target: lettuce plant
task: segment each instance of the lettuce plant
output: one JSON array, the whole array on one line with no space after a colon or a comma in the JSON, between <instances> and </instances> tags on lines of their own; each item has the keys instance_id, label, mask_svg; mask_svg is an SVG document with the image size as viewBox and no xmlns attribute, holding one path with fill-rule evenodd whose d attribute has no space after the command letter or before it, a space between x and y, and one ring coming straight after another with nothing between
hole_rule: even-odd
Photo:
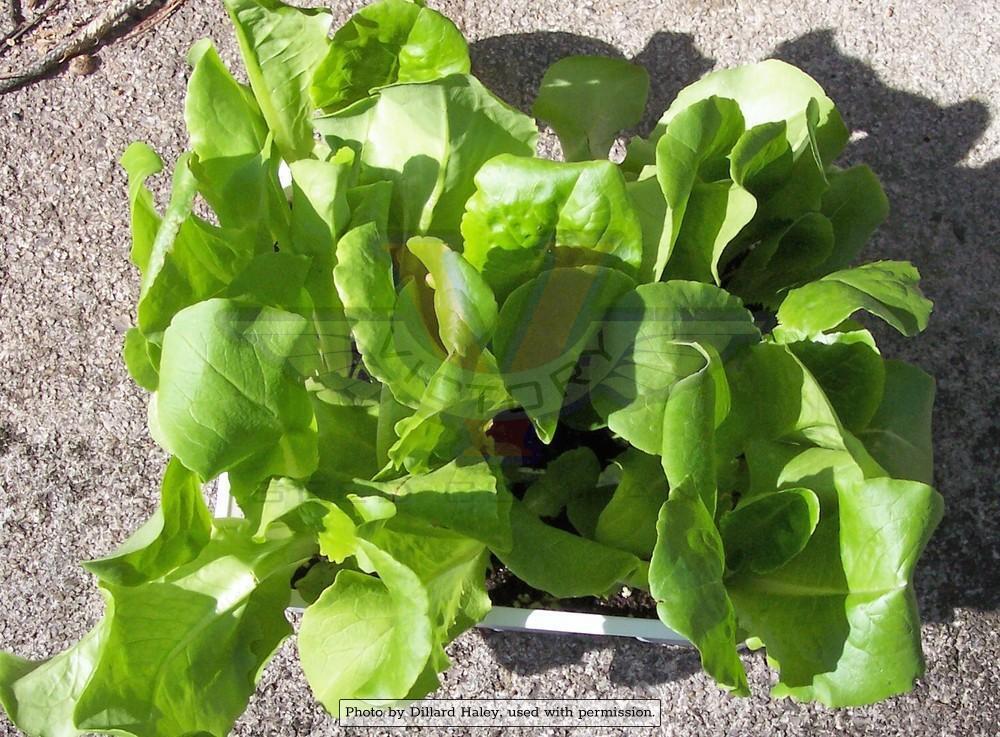
<instances>
[{"instance_id":1,"label":"lettuce plant","mask_svg":"<svg viewBox=\"0 0 1000 737\"><path fill-rule=\"evenodd\" d=\"M306 605L297 636L303 670L317 699L336 714L340 698L405 699L431 693L449 662L444 647L488 612L487 571L499 562L527 584L558 597L605 595L625 584L649 591L663 621L698 647L703 667L726 690L749 693L737 646L763 647L779 676L772 694L838 706L869 703L908 690L923 668L912 571L943 506L931 483L930 418L934 381L916 366L883 357L859 317L865 312L910 337L925 327L931 308L911 264L891 261L851 265L888 210L879 182L867 166L837 167L849 131L816 81L776 60L711 74L682 91L647 138L633 138L621 164L607 158L615 137L643 116L647 72L622 60L573 56L546 73L533 112L559 135L566 162L536 158L537 122L499 100L471 74L467 45L453 23L417 1L379 0L330 36L328 12L286 6L275 0L227 0L250 86L236 81L207 40L194 45L184 113L191 149L177 160L169 202L159 212L145 181L163 166L155 151L138 142L126 150L133 261L142 275L135 322L123 346L128 371L149 393L149 432L171 457L163 476L160 510L114 554L83 564L97 577L107 613L83 640L47 661L0 654L0 701L15 724L32 736L99 732L140 736L227 735L273 652L293 631L285 612L293 596ZM242 515L213 520L201 486L226 473Z\"/></svg>"}]
</instances>

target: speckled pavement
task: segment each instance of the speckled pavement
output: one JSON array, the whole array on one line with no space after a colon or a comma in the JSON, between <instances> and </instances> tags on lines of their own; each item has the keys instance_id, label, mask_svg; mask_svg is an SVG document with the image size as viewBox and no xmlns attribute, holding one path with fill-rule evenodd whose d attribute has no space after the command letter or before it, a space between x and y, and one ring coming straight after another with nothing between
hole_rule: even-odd
<instances>
[{"instance_id":1,"label":"speckled pavement","mask_svg":"<svg viewBox=\"0 0 1000 737\"><path fill-rule=\"evenodd\" d=\"M622 640L470 632L450 647L454 662L440 696L558 697L648 697L662 700L664 735L903 735L973 737L1000 734L1000 504L998 500L998 286L1000 282L1000 122L1000 34L996 2L839 2L607 1L567 2L436 2L472 39L475 71L508 101L526 108L547 63L570 53L619 54L646 64L654 80L646 129L680 87L713 68L776 56L801 65L823 84L857 134L845 160L868 162L884 180L893 212L865 256L914 260L936 308L929 331L913 341L880 334L885 354L913 360L938 377L935 429L938 485L948 504L945 518L917 572L928 671L912 693L871 707L836 711L766 698L770 675L759 653L744 656L756 696L743 700L727 697L700 673L695 653ZM118 351L139 283L129 263L125 178L115 161L132 139L146 140L173 162L184 142L181 116L188 46L199 37L213 35L228 62L236 63L235 47L222 12L214 0L192 0L146 34L120 38L99 52L100 67L90 76L57 75L0 98L0 617L0 647L33 657L49 656L82 635L100 615L101 599L77 561L110 551L152 511L164 458L146 434L144 394L126 377ZM290 642L271 665L235 734L255 737L341 734L309 695ZM84 18L98 2L69 2ZM337 19L345 19L356 3L335 3ZM518 735L555 734L560 730L518 730ZM0 716L0 735L18 733Z\"/></svg>"}]
</instances>

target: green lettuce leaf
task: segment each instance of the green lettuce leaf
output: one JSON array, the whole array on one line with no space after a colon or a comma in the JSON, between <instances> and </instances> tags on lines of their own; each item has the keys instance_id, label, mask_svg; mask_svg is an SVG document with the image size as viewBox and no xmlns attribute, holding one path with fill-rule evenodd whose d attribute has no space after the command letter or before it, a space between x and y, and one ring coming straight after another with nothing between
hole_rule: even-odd
<instances>
[{"instance_id":1,"label":"green lettuce leaf","mask_svg":"<svg viewBox=\"0 0 1000 737\"><path fill-rule=\"evenodd\" d=\"M823 195L821 211L830 221L833 227L835 247L818 272L827 273L849 266L867 243L876 229L888 217L889 207L888 200L877 177L868 166L860 165L841 170L833 166L826 174L830 187Z\"/></svg>"},{"instance_id":2,"label":"green lettuce leaf","mask_svg":"<svg viewBox=\"0 0 1000 737\"><path fill-rule=\"evenodd\" d=\"M378 456L377 447L380 413L378 405L324 396L321 392L313 396L312 405L317 424L317 440L321 450L316 471L311 478L311 482L320 488L340 489L354 478L370 478L376 475L384 463ZM367 389L373 385L364 383L363 387Z\"/></svg>"},{"instance_id":3,"label":"green lettuce leaf","mask_svg":"<svg viewBox=\"0 0 1000 737\"><path fill-rule=\"evenodd\" d=\"M380 0L363 8L335 33L326 56L317 67L310 90L314 104L328 112L333 112L365 97L377 88L396 83L426 82L453 74L467 74L471 67L466 43L460 31L449 19L419 2L408 0Z\"/></svg>"},{"instance_id":4,"label":"green lettuce leaf","mask_svg":"<svg viewBox=\"0 0 1000 737\"><path fill-rule=\"evenodd\" d=\"M327 53L330 42L327 36L330 23L330 15L328 9L305 9L287 5L277 0L223 0L234 27L251 87L283 158L292 161L308 156L313 147L312 105L308 92L316 68Z\"/></svg>"},{"instance_id":5,"label":"green lettuce leaf","mask_svg":"<svg viewBox=\"0 0 1000 737\"><path fill-rule=\"evenodd\" d=\"M644 113L649 87L649 75L643 67L620 59L595 56L571 56L558 60L546 70L532 109L533 115L552 126L560 140L565 161L582 161L590 159L606 159L616 134L639 123Z\"/></svg>"},{"instance_id":6,"label":"green lettuce leaf","mask_svg":"<svg viewBox=\"0 0 1000 737\"><path fill-rule=\"evenodd\" d=\"M0 703L15 726L23 732L34 737L76 737L83 732L76 727L73 715L77 703L92 675L106 643L110 626L110 619L106 617L77 643L60 654L41 661L32 661L0 651Z\"/></svg>"},{"instance_id":7,"label":"green lettuce leaf","mask_svg":"<svg viewBox=\"0 0 1000 737\"><path fill-rule=\"evenodd\" d=\"M248 542L242 527L220 533L196 559L161 580L130 588L106 583L110 622L101 656L76 706L73 719L81 730L156 737L197 732L226 736L243 710L267 660L292 630L283 613L289 598L287 578L295 567L310 556L316 545L310 540L281 540L260 544ZM227 642L223 658L218 643Z\"/></svg>"},{"instance_id":8,"label":"green lettuce leaf","mask_svg":"<svg viewBox=\"0 0 1000 737\"><path fill-rule=\"evenodd\" d=\"M333 272L336 288L350 326L355 343L369 374L388 386L399 401L409 406L417 406L423 393L424 385L406 364L393 345L393 338L397 296L393 279L393 263L383 235L375 223L367 223L353 228L342 237L337 246L337 263Z\"/></svg>"},{"instance_id":9,"label":"green lettuce leaf","mask_svg":"<svg viewBox=\"0 0 1000 737\"><path fill-rule=\"evenodd\" d=\"M343 149L326 161L304 159L291 163L290 168L292 181L291 246L288 251L312 257L305 285L312 301L312 311L304 315L312 322L322 360L321 372L347 375L353 363L351 336L341 300L335 286L333 272L336 262L336 246L349 224L351 215L347 195L348 187L354 173L354 155L349 149Z\"/></svg>"},{"instance_id":10,"label":"green lettuce leaf","mask_svg":"<svg viewBox=\"0 0 1000 737\"><path fill-rule=\"evenodd\" d=\"M917 481L929 484L933 483L933 456L931 422L935 390L935 380L919 368L901 361L889 360L884 363L884 392L874 415L858 436L872 456L895 478Z\"/></svg>"},{"instance_id":11,"label":"green lettuce leaf","mask_svg":"<svg viewBox=\"0 0 1000 737\"><path fill-rule=\"evenodd\" d=\"M138 327L148 339L164 331L178 311L217 295L249 264L257 251L254 239L241 232L214 226L192 212L198 185L197 179L191 168L191 154L184 154L175 168L171 197L142 269L137 315Z\"/></svg>"},{"instance_id":12,"label":"green lettuce leaf","mask_svg":"<svg viewBox=\"0 0 1000 737\"><path fill-rule=\"evenodd\" d=\"M932 306L931 301L925 298L917 285L920 278L919 272L909 262L879 261L854 268L836 272L789 292L777 312L779 325L774 332L777 339L786 342L800 338L813 337L835 328L858 311L863 310L881 318L904 335L911 336L925 329Z\"/></svg>"},{"instance_id":13,"label":"green lettuce leaf","mask_svg":"<svg viewBox=\"0 0 1000 737\"><path fill-rule=\"evenodd\" d=\"M413 571L371 543L357 538L355 551L364 561L361 566L378 577L347 569L339 571L334 583L304 613L298 637L299 655L305 675L316 698L334 715L339 715L339 702L343 699L403 699L423 671L432 649L432 636L427 591Z\"/></svg>"},{"instance_id":14,"label":"green lettuce leaf","mask_svg":"<svg viewBox=\"0 0 1000 737\"><path fill-rule=\"evenodd\" d=\"M437 645L445 645L459 634L480 621L492 606L485 587L485 577L490 555L483 543L402 514L398 514L370 536L377 546L418 574L428 593L429 613Z\"/></svg>"},{"instance_id":15,"label":"green lettuce leaf","mask_svg":"<svg viewBox=\"0 0 1000 737\"><path fill-rule=\"evenodd\" d=\"M396 424L395 431L399 439L389 450L388 455L397 468L404 466L412 472L425 472L438 463L449 461L471 445L481 444L477 439L484 429L485 421L511 402L492 355L485 347L496 328L498 310L493 294L479 274L461 255L436 238L410 238L406 249L420 261L419 271L408 285L408 292L417 294L419 303L426 302L425 284L432 291L433 319L438 342L446 355L429 379L416 411ZM399 300L396 308L421 311L419 306L408 300ZM403 326L413 323L412 319L402 321Z\"/></svg>"},{"instance_id":16,"label":"green lettuce leaf","mask_svg":"<svg viewBox=\"0 0 1000 737\"><path fill-rule=\"evenodd\" d=\"M653 277L657 278L666 270L671 279L689 279L719 282L718 264L727 245L750 220L756 211L756 199L738 183L730 180L726 156L744 132L744 119L739 107L733 100L709 96L685 109L667 124L656 146L656 176L666 202L667 228L671 234L657 257Z\"/></svg>"},{"instance_id":17,"label":"green lettuce leaf","mask_svg":"<svg viewBox=\"0 0 1000 737\"><path fill-rule=\"evenodd\" d=\"M166 467L161 487L160 505L151 518L122 544L112 555L83 563L83 567L105 582L126 586L132 586L157 579L196 557L209 541L212 529L211 515L205 503L199 478L173 457Z\"/></svg>"},{"instance_id":18,"label":"green lettuce leaf","mask_svg":"<svg viewBox=\"0 0 1000 737\"><path fill-rule=\"evenodd\" d=\"M634 276L642 261L642 238L640 225L627 195L623 178L611 162L564 163L506 155L491 159L475 174L476 192L468 201L461 225L466 259L480 271L501 300L517 287L554 263L569 265L588 263L617 268Z\"/></svg>"},{"instance_id":19,"label":"green lettuce leaf","mask_svg":"<svg viewBox=\"0 0 1000 737\"><path fill-rule=\"evenodd\" d=\"M833 225L825 216L816 212L807 212L789 224L770 231L755 245L726 284L727 290L738 295L747 303L773 306L781 301L787 288L798 286L824 273L821 269L834 250L835 236Z\"/></svg>"},{"instance_id":20,"label":"green lettuce leaf","mask_svg":"<svg viewBox=\"0 0 1000 737\"><path fill-rule=\"evenodd\" d=\"M527 510L541 517L555 517L563 510L569 500L588 492L596 487L601 470L599 461L593 451L585 446L564 452L546 466L544 474L528 487L522 500Z\"/></svg>"},{"instance_id":21,"label":"green lettuce leaf","mask_svg":"<svg viewBox=\"0 0 1000 737\"><path fill-rule=\"evenodd\" d=\"M472 178L484 163L498 154L533 155L538 131L533 121L496 98L473 77L455 75L421 84L400 84L382 88L377 95L316 121L316 125L333 148L348 144L360 151L362 184L385 180L394 183L389 233L394 242L402 242L414 235L432 235L458 246L460 220L466 203L476 187ZM398 135L402 128L408 135Z\"/></svg>"},{"instance_id":22,"label":"green lettuce leaf","mask_svg":"<svg viewBox=\"0 0 1000 737\"><path fill-rule=\"evenodd\" d=\"M496 326L498 310L493 293L468 261L466 256L453 250L440 240L433 238L410 238L405 247L420 260L427 272L433 291L433 303L440 341L448 354L474 359L491 337Z\"/></svg>"},{"instance_id":23,"label":"green lettuce leaf","mask_svg":"<svg viewBox=\"0 0 1000 737\"><path fill-rule=\"evenodd\" d=\"M721 517L720 530L726 555L727 568L736 572L750 571L761 574L780 568L804 549L819 521L820 503L812 490L801 488L793 488L753 497Z\"/></svg>"},{"instance_id":24,"label":"green lettuce leaf","mask_svg":"<svg viewBox=\"0 0 1000 737\"><path fill-rule=\"evenodd\" d=\"M664 447L663 420L666 404L672 388L679 381L704 367L706 360L695 344L713 349L724 360L728 360L743 348L759 341L759 333L750 314L735 297L712 285L677 280L664 283L641 285L621 298L607 314L598 341L602 352L590 355L586 372L590 385L591 400L595 409L613 431L644 452L659 455Z\"/></svg>"},{"instance_id":25,"label":"green lettuce leaf","mask_svg":"<svg viewBox=\"0 0 1000 737\"><path fill-rule=\"evenodd\" d=\"M749 695L745 671L737 653L737 629L735 612L723 581L725 562L723 544L710 512L706 509L698 490L685 481L671 489L669 499L662 504L656 525L657 536L649 571L650 592L657 602L657 615L669 627L690 640L699 650L703 667L722 687L739 695Z\"/></svg>"},{"instance_id":26,"label":"green lettuce leaf","mask_svg":"<svg viewBox=\"0 0 1000 737\"><path fill-rule=\"evenodd\" d=\"M146 338L138 327L131 327L126 333L122 350L122 356L128 372L138 385L150 391L155 391L159 381L158 369L160 356L160 346Z\"/></svg>"},{"instance_id":27,"label":"green lettuce leaf","mask_svg":"<svg viewBox=\"0 0 1000 737\"><path fill-rule=\"evenodd\" d=\"M363 495L377 494L393 501L399 511L441 527L447 528L471 538L478 539L496 549L506 549L510 547L509 495L504 494L502 484L492 467L480 456L459 459L428 473L406 475L396 480L383 482L357 480L349 487L353 492Z\"/></svg>"},{"instance_id":28,"label":"green lettuce leaf","mask_svg":"<svg viewBox=\"0 0 1000 737\"><path fill-rule=\"evenodd\" d=\"M198 556L164 576L130 586L107 581L102 584L108 608L101 622L75 646L50 660L34 663L5 654L0 655L0 700L19 727L29 734L61 737L96 732L143 737L165 737L183 734L227 735L244 709L265 664L291 629L283 614L289 598L288 576L316 547L309 539L289 538L260 543L251 542L246 524L218 528Z\"/></svg>"},{"instance_id":29,"label":"green lettuce leaf","mask_svg":"<svg viewBox=\"0 0 1000 737\"><path fill-rule=\"evenodd\" d=\"M854 433L858 433L868 426L882 400L886 369L869 331L855 331L831 333L821 336L821 340L799 341L788 344L790 350L809 371L819 384L844 427Z\"/></svg>"},{"instance_id":30,"label":"green lettuce leaf","mask_svg":"<svg viewBox=\"0 0 1000 737\"><path fill-rule=\"evenodd\" d=\"M275 242L287 240L287 205L277 177L277 161L273 151L266 123L250 90L236 81L222 62L210 40L204 39L193 46L188 57L192 71L185 100L184 115L194 156L190 165L198 180L198 188L216 214L222 227L243 231L245 237L254 239L257 250L265 250Z\"/></svg>"},{"instance_id":31,"label":"green lettuce leaf","mask_svg":"<svg viewBox=\"0 0 1000 737\"><path fill-rule=\"evenodd\" d=\"M761 343L742 353L726 365L731 401L729 414L718 429L718 445L724 458L739 455L750 442L777 440L800 443L804 442L836 450L848 449L846 432L829 399L816 379L787 346L771 343Z\"/></svg>"},{"instance_id":32,"label":"green lettuce leaf","mask_svg":"<svg viewBox=\"0 0 1000 737\"><path fill-rule=\"evenodd\" d=\"M843 451L802 448L777 467L777 484L783 488L804 486L813 489L820 501L820 521L804 550L774 572L737 574L726 582L743 628L766 645L769 660L780 669L780 679L772 694L819 701L833 707L863 705L908 690L923 669L917 611L911 581L916 560L941 514L941 497L925 484L881 478L865 478L849 454Z\"/></svg>"},{"instance_id":33,"label":"green lettuce leaf","mask_svg":"<svg viewBox=\"0 0 1000 737\"><path fill-rule=\"evenodd\" d=\"M656 521L660 509L668 497L668 483L659 458L631 448L613 462L622 469L620 480L611 498L598 517L594 537L598 542L628 551L641 558L648 560L652 555L657 538Z\"/></svg>"},{"instance_id":34,"label":"green lettuce leaf","mask_svg":"<svg viewBox=\"0 0 1000 737\"><path fill-rule=\"evenodd\" d=\"M589 341L599 328L605 312L633 283L628 277L616 270L593 266L557 268L543 272L514 291L501 308L493 344L499 366L512 396L527 412L543 442L550 442L554 434L568 384L576 369L577 361Z\"/></svg>"},{"instance_id":35,"label":"green lettuce leaf","mask_svg":"<svg viewBox=\"0 0 1000 737\"><path fill-rule=\"evenodd\" d=\"M717 505L716 431L728 413L730 404L728 384L718 355L710 349L700 348L704 366L678 382L672 388L663 410L663 445L661 453L661 463L671 489L685 482L700 496L708 513L714 517Z\"/></svg>"},{"instance_id":36,"label":"green lettuce leaf","mask_svg":"<svg viewBox=\"0 0 1000 737\"><path fill-rule=\"evenodd\" d=\"M633 159L649 158L650 145L655 145L671 122L700 101L713 97L729 98L739 105L746 128L750 129L764 123L785 121L785 136L792 151L798 151L808 144L809 135L806 110L810 100L817 100L815 136L822 160L829 164L846 142L848 133L832 102L817 82L796 67L776 59L769 59L759 63L716 71L681 90L654 130L648 142L640 140L633 141L630 152Z\"/></svg>"},{"instance_id":37,"label":"green lettuce leaf","mask_svg":"<svg viewBox=\"0 0 1000 737\"><path fill-rule=\"evenodd\" d=\"M530 586L547 592L556 597L600 596L608 593L618 584L626 581L639 567L641 562L634 555L547 525L526 509L522 502L514 500L510 511L512 544L509 550L492 550L511 572Z\"/></svg>"},{"instance_id":38,"label":"green lettuce leaf","mask_svg":"<svg viewBox=\"0 0 1000 737\"><path fill-rule=\"evenodd\" d=\"M150 401L159 436L168 451L205 480L253 458L274 474L295 477L308 476L316 467L316 431L312 408L302 380L289 366L289 359L296 354L306 322L300 316L274 309L247 307L229 300L213 299L187 308L176 316L164 336L160 386Z\"/></svg>"},{"instance_id":39,"label":"green lettuce leaf","mask_svg":"<svg viewBox=\"0 0 1000 737\"><path fill-rule=\"evenodd\" d=\"M161 159L152 148L142 142L134 142L126 149L120 160L121 166L125 169L128 179L130 211L130 226L132 242L130 256L133 263L141 272L146 272L161 219L154 206L152 194L145 184L147 178L160 172L163 167Z\"/></svg>"}]
</instances>

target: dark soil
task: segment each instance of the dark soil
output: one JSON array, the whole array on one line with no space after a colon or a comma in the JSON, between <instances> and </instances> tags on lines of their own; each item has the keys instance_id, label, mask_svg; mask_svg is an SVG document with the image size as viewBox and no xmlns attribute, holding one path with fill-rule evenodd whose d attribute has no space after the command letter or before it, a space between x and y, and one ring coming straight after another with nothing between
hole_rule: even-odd
<instances>
[{"instance_id":1,"label":"dark soil","mask_svg":"<svg viewBox=\"0 0 1000 737\"><path fill-rule=\"evenodd\" d=\"M608 598L594 597L582 597L566 599L558 599L542 591L532 588L516 577L498 560L494 559L492 570L487 579L487 588L494 605L530 609L546 609L629 617L655 619L657 615L654 600L647 592L623 587L621 591Z\"/></svg>"}]
</instances>

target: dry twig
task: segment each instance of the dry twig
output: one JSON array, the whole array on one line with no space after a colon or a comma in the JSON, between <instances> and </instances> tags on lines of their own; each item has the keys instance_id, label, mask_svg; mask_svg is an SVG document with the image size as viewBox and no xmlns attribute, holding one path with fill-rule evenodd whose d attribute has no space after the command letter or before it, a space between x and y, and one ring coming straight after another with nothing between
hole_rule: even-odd
<instances>
[{"instance_id":1,"label":"dry twig","mask_svg":"<svg viewBox=\"0 0 1000 737\"><path fill-rule=\"evenodd\" d=\"M126 34L128 37L135 37L144 34L174 14L186 0L168 0L167 2L140 22Z\"/></svg>"},{"instance_id":2,"label":"dry twig","mask_svg":"<svg viewBox=\"0 0 1000 737\"><path fill-rule=\"evenodd\" d=\"M41 11L36 13L26 22L22 22L4 36L0 38L0 55L11 49L20 38L34 29L63 5L62 1L57 1L48 5Z\"/></svg>"},{"instance_id":3,"label":"dry twig","mask_svg":"<svg viewBox=\"0 0 1000 737\"><path fill-rule=\"evenodd\" d=\"M59 44L37 62L18 74L0 78L0 93L15 89L46 74L69 59L93 48L129 15L148 11L155 6L159 6L162 0L114 0L105 10L91 21L75 36Z\"/></svg>"}]
</instances>

